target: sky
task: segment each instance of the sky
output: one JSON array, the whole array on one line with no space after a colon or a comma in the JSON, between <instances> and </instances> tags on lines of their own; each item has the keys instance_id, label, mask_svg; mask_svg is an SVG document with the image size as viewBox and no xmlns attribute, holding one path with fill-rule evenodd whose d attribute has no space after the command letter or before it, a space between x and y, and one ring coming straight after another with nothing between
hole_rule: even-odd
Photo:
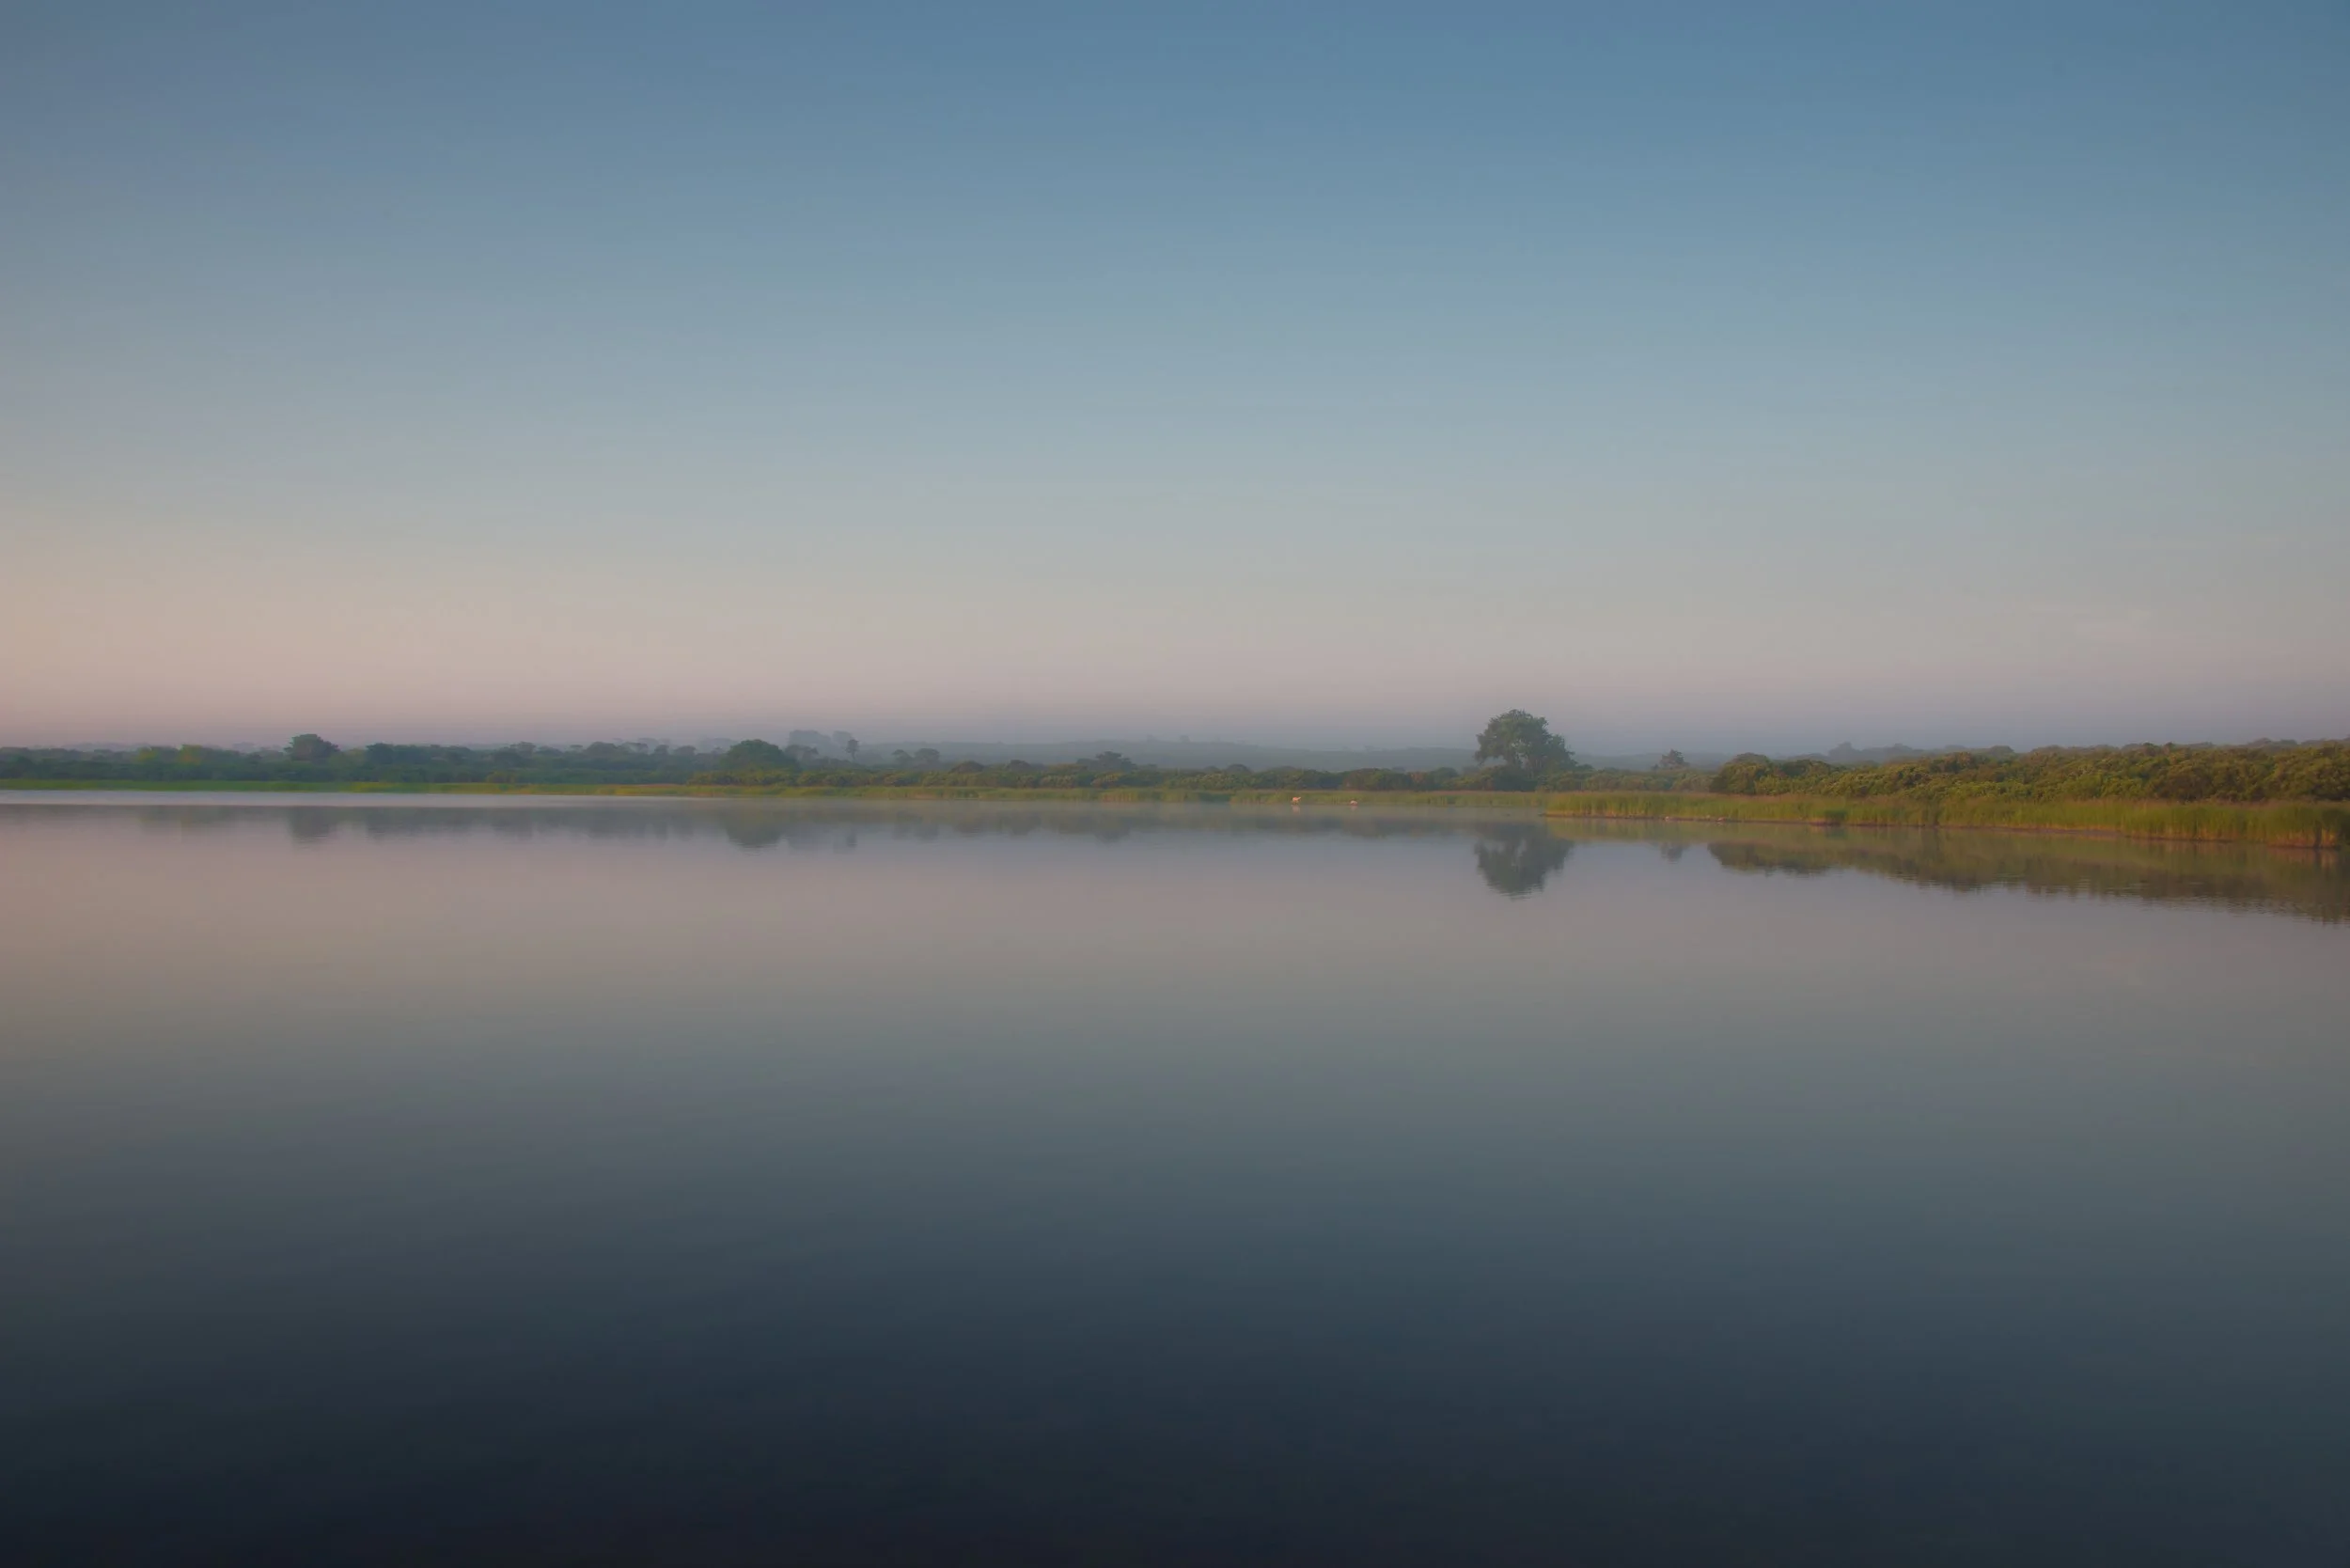
<instances>
[{"instance_id":1,"label":"sky","mask_svg":"<svg viewBox=\"0 0 2350 1568\"><path fill-rule=\"evenodd\" d=\"M0 743L739 735L799 727L967 739L1154 733L1319 744L1464 743L1497 709L1531 708L1590 750L2350 735L2350 9L2340 5L896 6L834 6L0 7Z\"/></svg>"}]
</instances>

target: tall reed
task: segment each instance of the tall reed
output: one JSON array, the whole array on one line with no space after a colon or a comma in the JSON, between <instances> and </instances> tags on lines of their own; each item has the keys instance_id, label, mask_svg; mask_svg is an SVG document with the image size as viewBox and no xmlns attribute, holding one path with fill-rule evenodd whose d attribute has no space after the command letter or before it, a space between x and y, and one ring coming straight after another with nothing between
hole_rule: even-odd
<instances>
[{"instance_id":1,"label":"tall reed","mask_svg":"<svg viewBox=\"0 0 2350 1568\"><path fill-rule=\"evenodd\" d=\"M2007 799L1923 800L1895 796L1855 799L1811 795L1734 795L1670 792L1588 792L1549 796L1544 808L1550 816L1932 827L1980 827L2211 841L2244 841L2332 849L2350 841L2350 805L2292 802L2250 804L2122 801L2034 802Z\"/></svg>"}]
</instances>

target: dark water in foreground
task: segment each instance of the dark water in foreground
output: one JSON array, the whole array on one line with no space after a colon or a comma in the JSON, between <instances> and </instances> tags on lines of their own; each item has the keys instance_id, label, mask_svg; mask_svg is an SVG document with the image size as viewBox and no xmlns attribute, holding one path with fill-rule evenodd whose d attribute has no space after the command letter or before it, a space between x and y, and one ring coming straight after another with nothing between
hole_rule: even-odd
<instances>
[{"instance_id":1,"label":"dark water in foreground","mask_svg":"<svg viewBox=\"0 0 2350 1568\"><path fill-rule=\"evenodd\" d=\"M1553 834L1532 822L1198 811L603 803L0 804L0 1561L2090 1563L2350 1564L2350 886L2338 867L2255 851L2171 852L2058 840L1741 830Z\"/></svg>"}]
</instances>

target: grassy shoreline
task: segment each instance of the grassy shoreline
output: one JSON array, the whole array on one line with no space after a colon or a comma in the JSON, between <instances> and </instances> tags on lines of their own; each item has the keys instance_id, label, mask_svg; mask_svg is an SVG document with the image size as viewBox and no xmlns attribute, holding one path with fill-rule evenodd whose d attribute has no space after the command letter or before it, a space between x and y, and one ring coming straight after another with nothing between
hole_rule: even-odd
<instances>
[{"instance_id":1,"label":"grassy shoreline","mask_svg":"<svg viewBox=\"0 0 2350 1568\"><path fill-rule=\"evenodd\" d=\"M1991 798L1934 801L1896 796L1856 799L1814 795L1737 795L1686 792L1591 792L1547 796L1545 809L1551 816L1846 826L1973 829L2339 849L2350 840L2350 805L2301 802L2263 803L2111 801L2041 802Z\"/></svg>"},{"instance_id":2,"label":"grassy shoreline","mask_svg":"<svg viewBox=\"0 0 2350 1568\"><path fill-rule=\"evenodd\" d=\"M98 780L14 780L0 783L0 796L12 792L54 792L398 794L756 799L861 799L932 801L1175 803L1465 808L1538 814L1551 796L1530 792L1489 792L1207 791L1175 787L963 787L928 785L809 786L772 785L501 783L476 782L427 783L360 781L344 783L227 780L184 782Z\"/></svg>"},{"instance_id":3,"label":"grassy shoreline","mask_svg":"<svg viewBox=\"0 0 2350 1568\"><path fill-rule=\"evenodd\" d=\"M663 784L350 783L332 785L278 781L11 780L4 792L293 793L713 798L1136 802L1480 809L1575 819L1988 830L2338 849L2350 842L2350 805L2298 802L2262 803L2107 801L2040 802L1997 799L1934 801L1896 796L1856 799L1818 795L1737 795L1678 792L1598 791L1552 793L1493 792L1199 791L1178 788L1016 788L927 786L756 786Z\"/></svg>"}]
</instances>

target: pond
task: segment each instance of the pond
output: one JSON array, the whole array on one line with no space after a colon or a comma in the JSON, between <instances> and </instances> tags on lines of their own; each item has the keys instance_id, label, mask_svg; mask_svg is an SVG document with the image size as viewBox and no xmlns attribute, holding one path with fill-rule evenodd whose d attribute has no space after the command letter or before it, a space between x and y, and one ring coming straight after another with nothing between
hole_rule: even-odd
<instances>
[{"instance_id":1,"label":"pond","mask_svg":"<svg viewBox=\"0 0 2350 1568\"><path fill-rule=\"evenodd\" d=\"M2340 1563L2350 1560L2350 879L2330 857L1994 835L1551 823L1510 813L552 799L13 796L0 823L0 1555L8 1560L882 1562Z\"/></svg>"}]
</instances>

